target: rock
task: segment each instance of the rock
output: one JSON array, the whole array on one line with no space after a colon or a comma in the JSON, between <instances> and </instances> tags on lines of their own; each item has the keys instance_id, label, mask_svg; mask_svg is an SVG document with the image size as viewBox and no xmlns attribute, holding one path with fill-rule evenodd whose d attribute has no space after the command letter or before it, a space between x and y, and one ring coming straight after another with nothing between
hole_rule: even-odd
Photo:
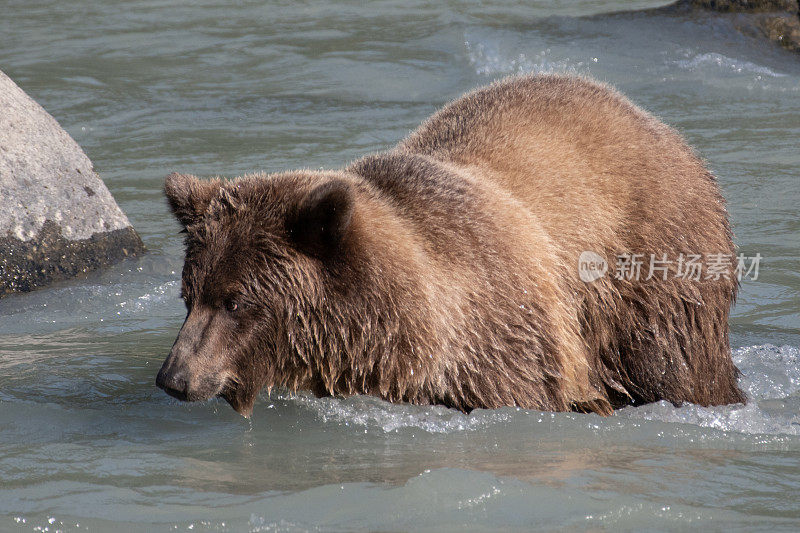
<instances>
[{"instance_id":1,"label":"rock","mask_svg":"<svg viewBox=\"0 0 800 533\"><path fill-rule=\"evenodd\" d=\"M141 253L145 246L93 168L92 163L79 146L41 106L28 96L0 70L0 297L13 292L26 292L55 281L72 277Z\"/></svg>"},{"instance_id":2,"label":"rock","mask_svg":"<svg viewBox=\"0 0 800 533\"><path fill-rule=\"evenodd\" d=\"M778 43L785 48L796 52L800 51L800 0L679 0L662 8L656 8L652 11L667 12L702 11L708 13L718 13L722 16L732 17L732 23L740 31L746 34L767 38Z\"/></svg>"},{"instance_id":3,"label":"rock","mask_svg":"<svg viewBox=\"0 0 800 533\"><path fill-rule=\"evenodd\" d=\"M698 8L721 12L767 12L784 11L797 13L798 6L796 0L684 0L678 3L685 3Z\"/></svg>"},{"instance_id":4,"label":"rock","mask_svg":"<svg viewBox=\"0 0 800 533\"><path fill-rule=\"evenodd\" d=\"M800 17L791 16L780 14L781 15L763 16L759 17L755 22L754 29L766 37L781 44L783 47L796 52L800 52Z\"/></svg>"}]
</instances>

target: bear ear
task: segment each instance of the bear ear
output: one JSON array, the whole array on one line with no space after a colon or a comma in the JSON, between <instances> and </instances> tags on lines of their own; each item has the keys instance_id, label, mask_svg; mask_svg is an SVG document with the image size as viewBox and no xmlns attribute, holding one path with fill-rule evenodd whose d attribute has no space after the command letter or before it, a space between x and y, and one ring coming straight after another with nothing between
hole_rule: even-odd
<instances>
[{"instance_id":1,"label":"bear ear","mask_svg":"<svg viewBox=\"0 0 800 533\"><path fill-rule=\"evenodd\" d=\"M171 173L165 179L164 189L170 208L180 223L185 227L193 224L200 220L214 197L218 195L221 185L220 180L202 181L194 176L175 173Z\"/></svg>"},{"instance_id":2,"label":"bear ear","mask_svg":"<svg viewBox=\"0 0 800 533\"><path fill-rule=\"evenodd\" d=\"M338 179L326 183L315 188L301 201L294 216L290 217L287 229L291 239L302 251L319 258L327 258L337 250L348 230L352 217L354 205L354 198L352 188L347 182Z\"/></svg>"}]
</instances>

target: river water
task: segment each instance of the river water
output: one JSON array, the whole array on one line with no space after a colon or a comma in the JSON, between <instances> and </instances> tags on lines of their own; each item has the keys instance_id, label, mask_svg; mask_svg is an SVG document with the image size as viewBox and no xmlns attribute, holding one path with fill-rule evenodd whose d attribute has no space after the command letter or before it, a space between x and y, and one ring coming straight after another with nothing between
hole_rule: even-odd
<instances>
[{"instance_id":1,"label":"river water","mask_svg":"<svg viewBox=\"0 0 800 533\"><path fill-rule=\"evenodd\" d=\"M601 530L797 530L800 526L800 160L800 57L736 31L730 19L632 13L597 15L623 9L652 7L660 2L574 1L412 1L312 3L137 0L125 3L5 0L0 10L0 68L56 117L82 146L148 246L150 254L83 279L0 300L0 531L82 531ZM505 409L462 414L442 408L392 405L371 398L323 399L278 392L259 398L251 422L235 414L224 402L182 405L154 387L155 376L181 325L185 311L178 297L183 241L160 193L163 177L173 169L205 176L298 168L336 168L361 155L393 145L443 103L469 89L507 74L534 71L584 73L616 85L635 101L681 131L715 170L728 201L741 253L763 256L757 280L745 280L732 320L732 343L750 405L706 408L660 404L621 410L610 417Z\"/></svg>"}]
</instances>

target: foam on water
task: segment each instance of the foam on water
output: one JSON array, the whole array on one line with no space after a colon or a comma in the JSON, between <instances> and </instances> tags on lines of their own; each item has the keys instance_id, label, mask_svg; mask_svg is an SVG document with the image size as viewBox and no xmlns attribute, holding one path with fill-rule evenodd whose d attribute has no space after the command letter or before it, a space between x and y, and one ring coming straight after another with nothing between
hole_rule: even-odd
<instances>
[{"instance_id":1,"label":"foam on water","mask_svg":"<svg viewBox=\"0 0 800 533\"><path fill-rule=\"evenodd\" d=\"M467 56L471 65L475 68L475 73L482 76L491 76L499 74L523 74L529 72L539 72L543 73L558 72L577 74L586 66L589 61L597 63L597 58L591 58L587 61L580 60L576 61L569 58L552 58L552 49L546 48L537 52L533 51L529 54L521 52L516 55L510 55L506 52L496 43L463 41L467 51Z\"/></svg>"},{"instance_id":2,"label":"foam on water","mask_svg":"<svg viewBox=\"0 0 800 533\"><path fill-rule=\"evenodd\" d=\"M551 48L514 53L508 50L499 42L490 40L482 41L472 41L465 39L464 44L468 60L478 75L487 76L532 73L554 73L587 74L589 65L598 63L599 59L591 56L579 59L567 57L556 57Z\"/></svg>"},{"instance_id":3,"label":"foam on water","mask_svg":"<svg viewBox=\"0 0 800 533\"><path fill-rule=\"evenodd\" d=\"M747 394L750 402L746 405L707 407L688 405L677 408L665 401L637 408L626 408L620 415L635 419L656 420L673 423L693 424L702 427L748 434L775 434L800 435L800 350L790 346L763 345L743 348L734 351L733 356L735 362L742 372L741 385Z\"/></svg>"},{"instance_id":4,"label":"foam on water","mask_svg":"<svg viewBox=\"0 0 800 533\"><path fill-rule=\"evenodd\" d=\"M743 375L741 384L750 397L754 399L777 399L796 395L800 389L800 349L789 346L778 347L768 344L766 345L741 348L734 351L733 358Z\"/></svg>"},{"instance_id":5,"label":"foam on water","mask_svg":"<svg viewBox=\"0 0 800 533\"><path fill-rule=\"evenodd\" d=\"M307 394L283 396L293 399L300 405L309 409L324 423L333 423L379 429L385 432L394 432L404 428L421 429L429 433L448 433L479 429L501 422L507 421L511 416L507 411L488 412L480 411L467 415L459 411L441 406L418 406L402 404L392 404L373 397L359 396L348 398L316 398Z\"/></svg>"},{"instance_id":6,"label":"foam on water","mask_svg":"<svg viewBox=\"0 0 800 533\"><path fill-rule=\"evenodd\" d=\"M105 272L93 274L88 280L74 280L58 284L29 294L13 295L0 301L0 335L27 332L36 324L38 332L75 326L99 326L126 329L122 324L138 324L142 321L151 321L155 323L166 318L174 318L176 309L180 309L179 286L179 276L173 269L168 276L146 272L146 264L155 260L149 256L138 261L129 261Z\"/></svg>"},{"instance_id":7,"label":"foam on water","mask_svg":"<svg viewBox=\"0 0 800 533\"><path fill-rule=\"evenodd\" d=\"M642 420L691 425L714 430L754 435L762 434L800 436L800 349L789 346L762 345L743 348L734 351L733 358L742 372L741 385L748 395L749 404L709 407L690 405L675 408L667 401L618 411L611 419L587 418L574 414L558 415L562 424L567 419L577 422L582 421L598 427L615 425L612 420ZM477 410L469 415L439 406L394 405L372 397L358 396L347 398L316 398L308 394L281 394L275 398L294 402L312 412L323 423L376 429L387 433L405 429L419 429L432 434L480 430L515 419L537 422L555 417L551 414L517 409Z\"/></svg>"},{"instance_id":8,"label":"foam on water","mask_svg":"<svg viewBox=\"0 0 800 533\"><path fill-rule=\"evenodd\" d=\"M463 53L467 62L476 75L489 79L506 75L532 73L558 73L589 76L612 83L625 91L625 84L671 83L710 86L726 92L743 89L785 93L800 90L795 81L793 68L769 54L758 54L747 48L726 47L721 53L719 42L711 38L696 42L696 29L673 18L636 19L634 24L624 17L601 17L597 20L550 17L542 29L533 32L511 28L470 28L463 33ZM660 30L670 37L662 41L653 41L652 33ZM650 55L649 61L641 61L641 53ZM568 40L570 46L561 46L570 35L578 36ZM691 47L685 45L686 41L694 43Z\"/></svg>"},{"instance_id":9,"label":"foam on water","mask_svg":"<svg viewBox=\"0 0 800 533\"><path fill-rule=\"evenodd\" d=\"M134 297L115 302L114 305L120 310L116 313L121 316L132 315L151 310L154 306L168 302L174 302L179 296L179 290L180 282L177 280L171 280L158 285L148 292ZM121 294L115 293L115 297Z\"/></svg>"},{"instance_id":10,"label":"foam on water","mask_svg":"<svg viewBox=\"0 0 800 533\"><path fill-rule=\"evenodd\" d=\"M775 78L786 77L786 74L775 71L765 66L760 65L744 60L728 57L722 54L714 52L694 54L690 51L685 51L686 59L679 60L672 62L677 66L683 69L694 71L702 71L707 72L713 69L716 75L746 74L771 77Z\"/></svg>"}]
</instances>

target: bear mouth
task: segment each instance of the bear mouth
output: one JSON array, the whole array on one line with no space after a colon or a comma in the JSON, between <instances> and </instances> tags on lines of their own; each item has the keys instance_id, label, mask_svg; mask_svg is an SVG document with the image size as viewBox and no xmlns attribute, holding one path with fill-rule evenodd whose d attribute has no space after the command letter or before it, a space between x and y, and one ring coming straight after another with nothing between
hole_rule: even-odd
<instances>
[{"instance_id":1,"label":"bear mouth","mask_svg":"<svg viewBox=\"0 0 800 533\"><path fill-rule=\"evenodd\" d=\"M182 402L186 402L190 401L188 395L185 390L178 390L170 388L162 388L163 391L170 396Z\"/></svg>"},{"instance_id":2,"label":"bear mouth","mask_svg":"<svg viewBox=\"0 0 800 533\"><path fill-rule=\"evenodd\" d=\"M246 418L249 418L253 410L256 395L252 394L247 394L234 380L226 379L215 396L224 399L237 413Z\"/></svg>"},{"instance_id":3,"label":"bear mouth","mask_svg":"<svg viewBox=\"0 0 800 533\"><path fill-rule=\"evenodd\" d=\"M202 379L199 383L191 384L180 374L175 378L163 378L160 372L156 383L165 393L172 397L184 402L191 402L204 401L216 396L224 387L224 383L213 379Z\"/></svg>"}]
</instances>

